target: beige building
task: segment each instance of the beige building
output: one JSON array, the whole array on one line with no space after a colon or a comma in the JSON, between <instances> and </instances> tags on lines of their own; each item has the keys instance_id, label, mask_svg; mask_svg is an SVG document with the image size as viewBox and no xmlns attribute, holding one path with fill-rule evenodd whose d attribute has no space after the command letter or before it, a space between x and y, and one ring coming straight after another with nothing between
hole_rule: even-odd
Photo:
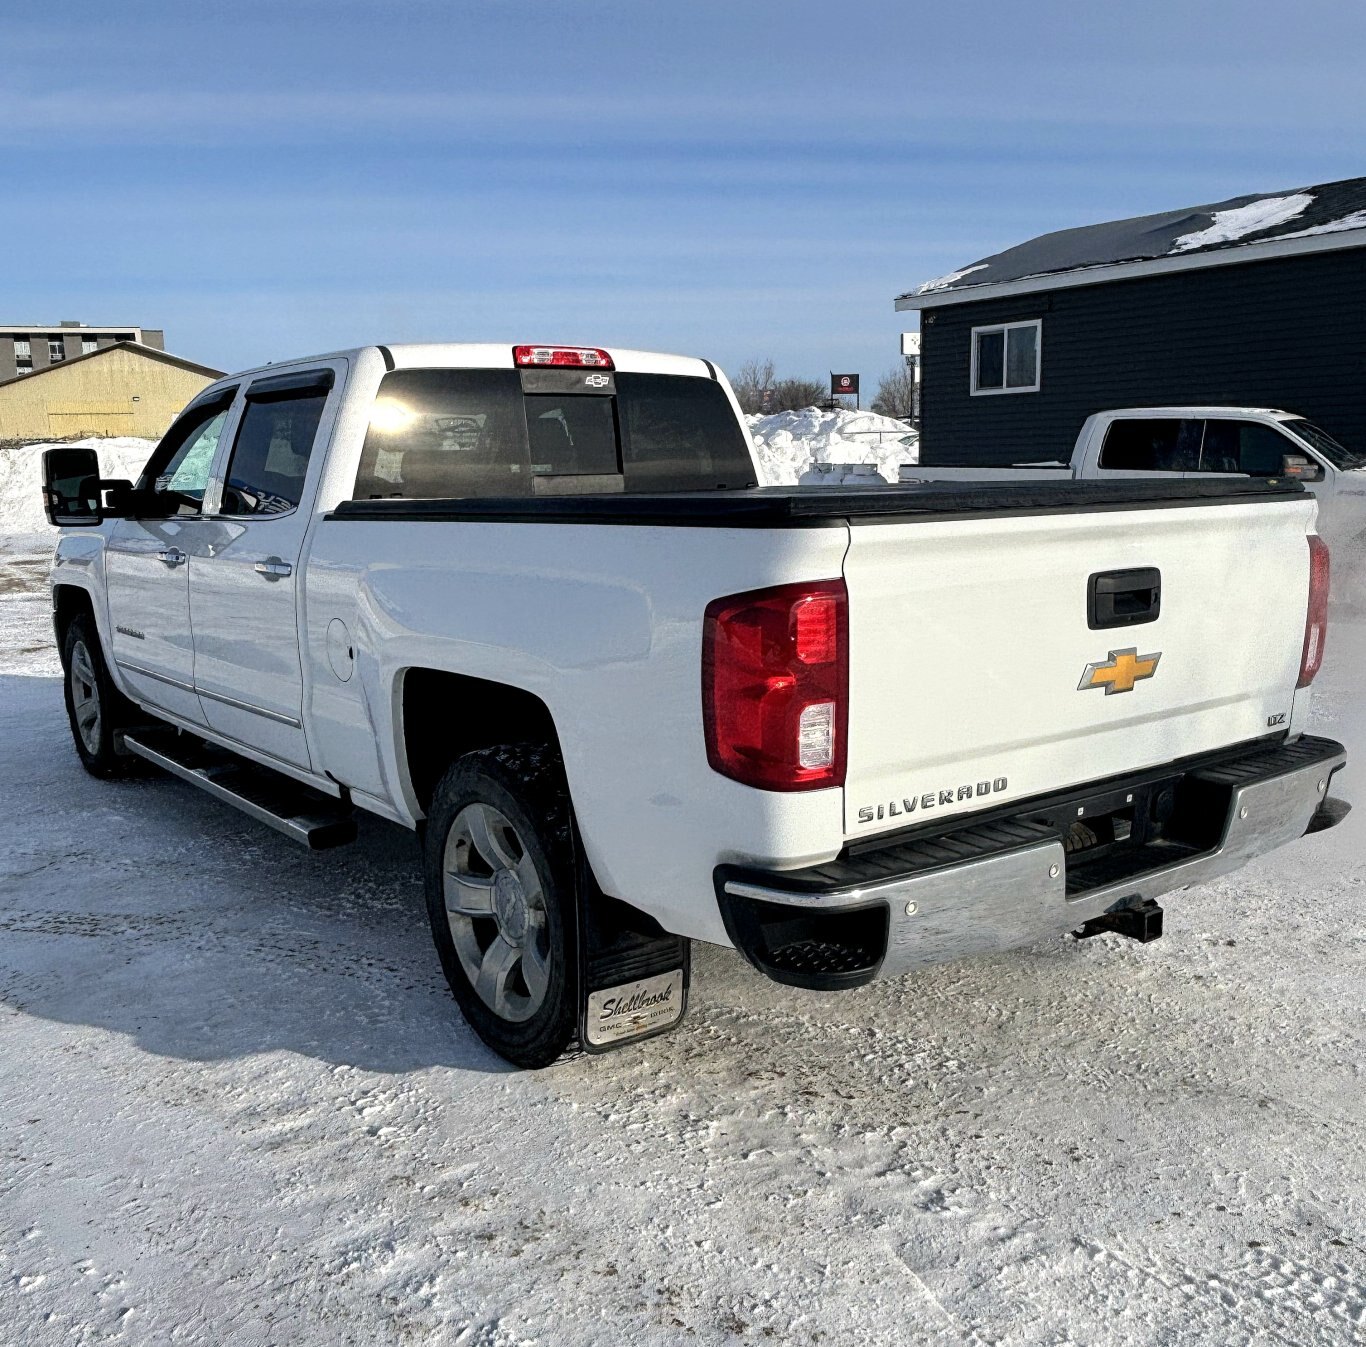
<instances>
[{"instance_id":1,"label":"beige building","mask_svg":"<svg viewBox=\"0 0 1366 1347\"><path fill-rule=\"evenodd\" d=\"M222 373L136 342L120 342L0 381L0 441L56 440L94 436L134 436L159 439L184 404Z\"/></svg>"}]
</instances>

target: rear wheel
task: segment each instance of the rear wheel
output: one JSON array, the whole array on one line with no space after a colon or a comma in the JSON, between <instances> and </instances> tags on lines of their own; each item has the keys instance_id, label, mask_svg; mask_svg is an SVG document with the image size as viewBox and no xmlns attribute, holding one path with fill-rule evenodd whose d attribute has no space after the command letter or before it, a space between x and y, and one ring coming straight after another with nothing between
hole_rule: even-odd
<instances>
[{"instance_id":1,"label":"rear wheel","mask_svg":"<svg viewBox=\"0 0 1366 1347\"><path fill-rule=\"evenodd\" d=\"M449 984L469 1023L488 1046L515 1065L533 1068L549 1065L565 1051L577 1031L577 972L574 907L575 896L568 800L558 759L546 745L505 745L465 755L448 770L434 792L424 843L427 902L434 940Z\"/></svg>"},{"instance_id":2,"label":"rear wheel","mask_svg":"<svg viewBox=\"0 0 1366 1347\"><path fill-rule=\"evenodd\" d=\"M93 619L83 614L73 619L67 630L63 646L64 692L74 745L84 767L91 774L104 779L140 774L144 766L139 758L117 751L115 732L130 726L136 718L136 708L112 685Z\"/></svg>"}]
</instances>

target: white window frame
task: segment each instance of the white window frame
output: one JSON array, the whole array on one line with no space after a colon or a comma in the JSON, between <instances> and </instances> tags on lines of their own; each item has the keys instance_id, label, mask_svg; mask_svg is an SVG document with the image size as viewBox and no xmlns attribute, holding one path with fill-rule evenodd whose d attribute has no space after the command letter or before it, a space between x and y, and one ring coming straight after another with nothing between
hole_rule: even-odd
<instances>
[{"instance_id":1,"label":"white window frame","mask_svg":"<svg viewBox=\"0 0 1366 1347\"><path fill-rule=\"evenodd\" d=\"M970 396L989 396L1038 392L1041 386L1042 346L1042 319L1004 323L990 324L971 328L970 339ZM1033 383L1029 385L982 388L978 386L978 344L979 334L1003 333L1003 380L1008 369L1009 332L1032 327L1036 331L1035 346L1036 357Z\"/></svg>"}]
</instances>

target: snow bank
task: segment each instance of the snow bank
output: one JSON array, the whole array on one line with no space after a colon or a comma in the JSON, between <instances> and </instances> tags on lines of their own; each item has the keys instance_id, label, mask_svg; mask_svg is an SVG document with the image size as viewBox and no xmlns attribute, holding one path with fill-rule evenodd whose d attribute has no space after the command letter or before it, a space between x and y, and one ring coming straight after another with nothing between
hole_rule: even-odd
<instances>
[{"instance_id":1,"label":"snow bank","mask_svg":"<svg viewBox=\"0 0 1366 1347\"><path fill-rule=\"evenodd\" d=\"M918 435L907 423L870 412L810 408L748 418L760 466L761 480L765 485L834 484L855 475L865 482L867 478L852 471L855 465L872 464L884 482L897 482L899 465L918 461ZM846 470L839 473L811 472L813 464L837 464Z\"/></svg>"},{"instance_id":2,"label":"snow bank","mask_svg":"<svg viewBox=\"0 0 1366 1347\"><path fill-rule=\"evenodd\" d=\"M136 479L156 442L134 437L112 438L93 438L62 444L34 443L0 449L0 546L9 550L54 544L57 532L45 520L41 490L41 458L45 448L77 446L97 448L102 477Z\"/></svg>"}]
</instances>

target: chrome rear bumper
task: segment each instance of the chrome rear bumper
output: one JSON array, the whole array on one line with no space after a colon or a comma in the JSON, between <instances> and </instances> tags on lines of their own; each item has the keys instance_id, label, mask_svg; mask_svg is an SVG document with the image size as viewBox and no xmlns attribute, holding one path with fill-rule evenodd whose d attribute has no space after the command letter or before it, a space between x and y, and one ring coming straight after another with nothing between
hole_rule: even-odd
<instances>
[{"instance_id":1,"label":"chrome rear bumper","mask_svg":"<svg viewBox=\"0 0 1366 1347\"><path fill-rule=\"evenodd\" d=\"M717 895L733 941L759 969L780 982L831 990L974 955L996 952L1072 931L1099 915L1222 875L1305 834L1313 824L1330 827L1346 813L1324 808L1332 776L1346 761L1345 749L1332 741L1305 737L1274 749L1260 748L1183 774L1224 808L1222 827L1212 824L1216 844L1163 865L1161 843L1133 855L1138 870L1086 889L1069 869L1079 858L1069 855L1060 832L1038 822L1032 805L1007 819L912 838L893 847L810 870L759 874L723 867L717 873ZM907 862L899 873L884 873L897 858ZM964 860L943 859L957 851Z\"/></svg>"}]
</instances>

